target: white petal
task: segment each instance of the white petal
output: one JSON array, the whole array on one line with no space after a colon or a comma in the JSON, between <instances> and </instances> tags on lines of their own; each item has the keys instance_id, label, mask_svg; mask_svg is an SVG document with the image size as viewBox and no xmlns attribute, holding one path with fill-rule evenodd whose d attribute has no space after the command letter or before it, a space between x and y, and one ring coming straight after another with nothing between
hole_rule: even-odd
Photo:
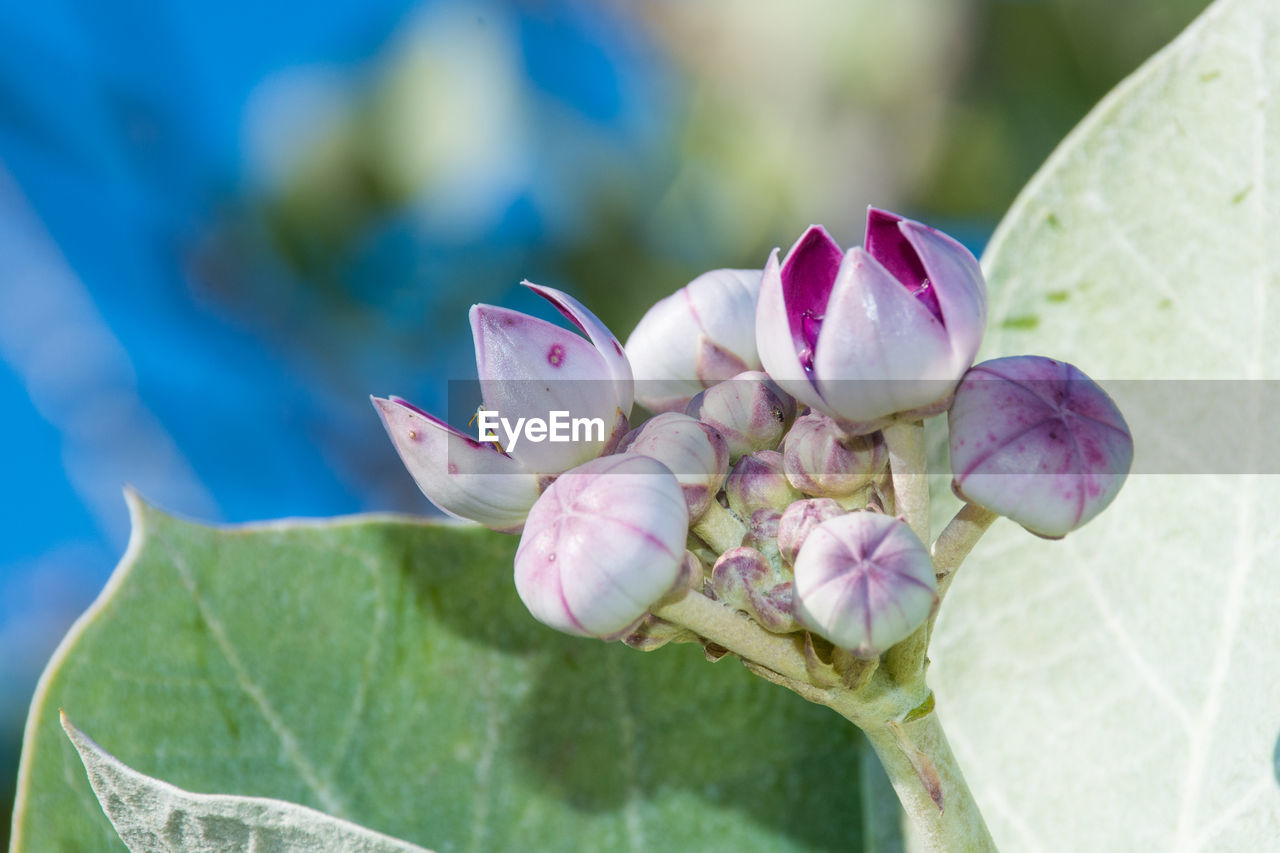
<instances>
[{"instance_id":1,"label":"white petal","mask_svg":"<svg viewBox=\"0 0 1280 853\"><path fill-rule=\"evenodd\" d=\"M945 234L916 222L904 221L901 225L902 233L916 250L933 285L953 352L953 361L962 372L971 365L984 335L987 319L987 292L984 278L975 258L964 246Z\"/></svg>"},{"instance_id":2,"label":"white petal","mask_svg":"<svg viewBox=\"0 0 1280 853\"><path fill-rule=\"evenodd\" d=\"M800 361L791 332L783 291L777 248L771 254L763 272L755 317L755 327L758 353L765 372L785 391L801 403L818 409L822 404L822 398Z\"/></svg>"},{"instance_id":3,"label":"white petal","mask_svg":"<svg viewBox=\"0 0 1280 853\"><path fill-rule=\"evenodd\" d=\"M531 316L495 306L473 305L470 314L484 405L515 428L519 419L550 421L554 412L563 412L569 421L577 418L600 419L604 426L602 440L598 429L589 430L590 440L554 441L545 436L539 441L523 435L511 442L504 437L504 447L530 471L539 474L556 474L599 455L609 446L620 417L625 419L617 398L615 382L604 359L595 346L576 333Z\"/></svg>"},{"instance_id":4,"label":"white petal","mask_svg":"<svg viewBox=\"0 0 1280 853\"><path fill-rule=\"evenodd\" d=\"M522 284L547 300L589 337L604 361L613 380L619 409L626 415L630 416L633 400L633 372L622 345L605 324L580 302L564 292L548 287L535 284L526 280Z\"/></svg>"},{"instance_id":5,"label":"white petal","mask_svg":"<svg viewBox=\"0 0 1280 853\"><path fill-rule=\"evenodd\" d=\"M847 252L836 279L816 347L814 371L824 404L814 407L836 418L856 422L872 422L897 412L922 407L943 398L959 379L959 374L942 383L952 369L950 348L944 327L930 311L872 257L859 247Z\"/></svg>"},{"instance_id":6,"label":"white petal","mask_svg":"<svg viewBox=\"0 0 1280 853\"><path fill-rule=\"evenodd\" d=\"M444 423L398 400L373 397L373 402L398 453L419 487L432 503L447 514L505 532L518 532L538 496L537 479L512 458L504 454L491 444L481 444L455 430Z\"/></svg>"}]
</instances>

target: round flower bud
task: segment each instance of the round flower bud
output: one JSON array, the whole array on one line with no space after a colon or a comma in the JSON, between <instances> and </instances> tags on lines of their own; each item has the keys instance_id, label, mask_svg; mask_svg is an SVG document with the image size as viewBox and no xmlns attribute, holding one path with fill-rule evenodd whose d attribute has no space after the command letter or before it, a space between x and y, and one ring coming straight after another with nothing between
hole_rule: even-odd
<instances>
[{"instance_id":1,"label":"round flower bud","mask_svg":"<svg viewBox=\"0 0 1280 853\"><path fill-rule=\"evenodd\" d=\"M948 416L954 491L963 499L1014 520L1033 533L1046 538L1060 538L1090 520L1110 504L1122 486L1133 461L1133 441L1124 418L1106 393L1074 365L1040 356L1018 356L987 361L972 368L961 383Z\"/></svg>"},{"instance_id":2,"label":"round flower bud","mask_svg":"<svg viewBox=\"0 0 1280 853\"><path fill-rule=\"evenodd\" d=\"M778 510L770 507L763 507L753 511L748 521L748 537L760 541L776 540L782 513Z\"/></svg>"},{"instance_id":3,"label":"round flower bud","mask_svg":"<svg viewBox=\"0 0 1280 853\"><path fill-rule=\"evenodd\" d=\"M674 473L686 500L691 521L698 519L723 486L728 473L729 457L724 439L715 429L686 415L675 413L663 413L650 419L629 434L623 441L621 448L625 453L638 453L658 460Z\"/></svg>"},{"instance_id":4,"label":"round flower bud","mask_svg":"<svg viewBox=\"0 0 1280 853\"><path fill-rule=\"evenodd\" d=\"M731 461L735 462L742 456L756 450L775 450L793 421L796 413L796 402L763 372L747 371L720 383L699 394L690 401L686 413L713 427L723 435L728 443Z\"/></svg>"},{"instance_id":5,"label":"round flower bud","mask_svg":"<svg viewBox=\"0 0 1280 853\"><path fill-rule=\"evenodd\" d=\"M515 583L522 600L537 620L566 633L611 639L628 634L652 605L683 579L688 518L684 497L675 476L659 461L636 453L597 458L565 473L552 483L530 510L515 558Z\"/></svg>"},{"instance_id":6,"label":"round flower bud","mask_svg":"<svg viewBox=\"0 0 1280 853\"><path fill-rule=\"evenodd\" d=\"M824 521L845 514L846 510L830 497L796 501L783 512L778 524L777 535L777 543L781 558L789 565L794 563L796 556L811 531Z\"/></svg>"},{"instance_id":7,"label":"round flower bud","mask_svg":"<svg viewBox=\"0 0 1280 853\"><path fill-rule=\"evenodd\" d=\"M778 579L773 571L765 555L750 547L738 547L725 552L716 562L712 574L711 587L718 600L747 613L766 630L782 633L796 630L797 625L792 614L792 582Z\"/></svg>"},{"instance_id":8,"label":"round flower bud","mask_svg":"<svg viewBox=\"0 0 1280 853\"><path fill-rule=\"evenodd\" d=\"M852 436L846 435L831 418L819 413L810 413L798 419L787 434L783 447L785 473L792 485L807 495L836 498L850 496L867 485L888 465L888 452L880 433Z\"/></svg>"},{"instance_id":9,"label":"round flower bud","mask_svg":"<svg viewBox=\"0 0 1280 853\"><path fill-rule=\"evenodd\" d=\"M626 342L625 349L635 375L635 399L654 412L682 411L692 396L715 383L745 371L761 368L755 342L753 321L761 271L721 269L705 273L649 309Z\"/></svg>"},{"instance_id":10,"label":"round flower bud","mask_svg":"<svg viewBox=\"0 0 1280 853\"><path fill-rule=\"evenodd\" d=\"M928 551L903 520L871 512L853 512L825 521L810 532L795 560L795 614L799 622L836 645L864 658L874 657L911 634L928 616L937 598L935 574Z\"/></svg>"},{"instance_id":11,"label":"round flower bud","mask_svg":"<svg viewBox=\"0 0 1280 853\"><path fill-rule=\"evenodd\" d=\"M730 508L742 519L750 520L755 511L762 508L768 508L780 511L802 496L787 481L783 468L783 455L775 451L760 451L741 457L728 476L725 489Z\"/></svg>"}]
</instances>

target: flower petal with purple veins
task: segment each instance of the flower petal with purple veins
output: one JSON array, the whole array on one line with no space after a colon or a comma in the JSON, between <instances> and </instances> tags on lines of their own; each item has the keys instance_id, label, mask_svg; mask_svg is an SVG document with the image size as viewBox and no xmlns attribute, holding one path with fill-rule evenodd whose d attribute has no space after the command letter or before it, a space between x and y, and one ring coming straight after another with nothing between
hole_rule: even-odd
<instances>
[{"instance_id":1,"label":"flower petal with purple veins","mask_svg":"<svg viewBox=\"0 0 1280 853\"><path fill-rule=\"evenodd\" d=\"M944 411L960 378L972 362L985 330L987 293L977 262L962 245L940 232L886 211L869 209L865 245L838 258L839 247L820 226L810 226L779 266L775 250L764 270L756 316L757 346L765 369L780 386L799 401L834 418L847 433L858 434L874 431L896 418L917 419Z\"/></svg>"},{"instance_id":2,"label":"flower petal with purple veins","mask_svg":"<svg viewBox=\"0 0 1280 853\"><path fill-rule=\"evenodd\" d=\"M621 344L605 324L580 302L564 292L548 287L535 284L526 280L521 284L547 300L565 317L586 334L602 358L614 382L618 405L624 415L630 416L633 400L633 378L631 366Z\"/></svg>"},{"instance_id":3,"label":"flower petal with purple veins","mask_svg":"<svg viewBox=\"0 0 1280 853\"><path fill-rule=\"evenodd\" d=\"M784 391L800 403L810 406L821 406L822 400L812 374L800 361L800 348L795 342L791 328L787 305L784 295L777 249L770 255L763 272L755 316L755 330L757 347L761 363L768 374Z\"/></svg>"},{"instance_id":4,"label":"flower petal with purple veins","mask_svg":"<svg viewBox=\"0 0 1280 853\"><path fill-rule=\"evenodd\" d=\"M925 406L948 394L960 372L952 366L951 345L944 327L929 309L902 287L877 260L858 247L848 253L834 288L828 310L829 322L819 340L815 361L815 376L825 404L821 409L839 420L870 423L898 412Z\"/></svg>"},{"instance_id":5,"label":"flower petal with purple veins","mask_svg":"<svg viewBox=\"0 0 1280 853\"><path fill-rule=\"evenodd\" d=\"M868 208L865 250L918 299L941 321L942 315L930 277L916 249L903 230L904 218L884 210Z\"/></svg>"},{"instance_id":6,"label":"flower petal with purple veins","mask_svg":"<svg viewBox=\"0 0 1280 853\"><path fill-rule=\"evenodd\" d=\"M496 445L478 442L399 398L385 399L373 397L372 401L399 455L420 489L433 504L450 516L473 521L502 532L519 532L530 508L538 498L537 479L511 457L497 449Z\"/></svg>"},{"instance_id":7,"label":"flower petal with purple veins","mask_svg":"<svg viewBox=\"0 0 1280 853\"><path fill-rule=\"evenodd\" d=\"M803 367L810 369L819 333L826 315L829 296L843 257L841 249L822 226L812 225L799 239L788 253L779 271L782 292L791 337Z\"/></svg>"},{"instance_id":8,"label":"flower petal with purple veins","mask_svg":"<svg viewBox=\"0 0 1280 853\"><path fill-rule=\"evenodd\" d=\"M935 313L942 319L953 345L955 363L961 371L972 364L985 331L987 320L987 289L978 261L962 244L947 235L920 223L905 220L900 229L918 255L931 281L937 305Z\"/></svg>"},{"instance_id":9,"label":"flower petal with purple veins","mask_svg":"<svg viewBox=\"0 0 1280 853\"><path fill-rule=\"evenodd\" d=\"M621 420L626 423L609 367L596 347L580 335L529 315L490 305L475 305L470 313L484 407L513 423L520 418L548 419L553 411L569 412L568 418L601 418L605 425L605 439L585 441L522 441L510 450L530 472L553 475L595 457L606 450L618 436L613 433Z\"/></svg>"}]
</instances>

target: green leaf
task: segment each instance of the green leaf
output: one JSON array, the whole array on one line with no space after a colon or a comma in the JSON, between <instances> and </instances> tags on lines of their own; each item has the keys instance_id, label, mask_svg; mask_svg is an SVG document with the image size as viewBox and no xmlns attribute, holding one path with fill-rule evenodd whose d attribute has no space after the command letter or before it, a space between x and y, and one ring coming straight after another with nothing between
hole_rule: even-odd
<instances>
[{"instance_id":1,"label":"green leaf","mask_svg":"<svg viewBox=\"0 0 1280 853\"><path fill-rule=\"evenodd\" d=\"M1059 544L1039 541L1008 522L998 522L962 570L941 614L932 677L943 722L1001 848L1034 851L1271 850L1280 836L1280 788L1276 758L1280 721L1280 584L1274 507L1280 504L1280 483L1271 477L1145 473L1131 477L1112 509ZM1273 379L1280 376L1280 10L1274 0L1222 0L1102 102L1057 150L1003 221L985 257L994 311L985 356L1037 353L1067 359L1098 379ZM1239 451L1274 441L1274 429L1236 428L1249 413L1217 410L1201 386L1143 383L1118 400L1134 427L1138 471L1175 473L1224 443ZM1179 447L1159 425L1172 416L1185 428L1198 419L1210 425L1208 442Z\"/></svg>"},{"instance_id":2,"label":"green leaf","mask_svg":"<svg viewBox=\"0 0 1280 853\"><path fill-rule=\"evenodd\" d=\"M376 517L213 530L171 519L135 501L132 546L101 598L69 634L43 677L28 724L15 817L14 851L122 849L58 723L59 706L130 767L188 791L280 798L434 850L886 850L898 846L896 802L860 735L835 714L756 678L730 660L710 665L696 646L669 646L646 655L623 646L561 636L533 621L515 595L510 573L516 539L475 528Z\"/></svg>"},{"instance_id":3,"label":"green leaf","mask_svg":"<svg viewBox=\"0 0 1280 853\"><path fill-rule=\"evenodd\" d=\"M71 724L63 715L62 725L83 761L95 794L116 830L133 853L236 853L250 849L264 853L308 853L319 850L340 850L352 853L430 853L423 848L402 842L307 808L272 799L193 794L134 771L102 749L99 745Z\"/></svg>"}]
</instances>

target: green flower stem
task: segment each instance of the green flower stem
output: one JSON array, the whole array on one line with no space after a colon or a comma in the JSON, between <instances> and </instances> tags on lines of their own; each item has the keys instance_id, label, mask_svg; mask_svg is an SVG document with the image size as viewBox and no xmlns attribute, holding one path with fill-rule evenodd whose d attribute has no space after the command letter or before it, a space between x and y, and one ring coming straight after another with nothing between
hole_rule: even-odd
<instances>
[{"instance_id":1,"label":"green flower stem","mask_svg":"<svg viewBox=\"0 0 1280 853\"><path fill-rule=\"evenodd\" d=\"M736 654L753 673L790 689L809 701L828 706L864 731L885 768L923 849L935 853L983 853L996 849L934 711L932 695L924 681L922 668L906 681L896 681L882 669L856 690L814 684L796 635L783 636L766 631L745 616L691 589L676 598L661 602L651 610L655 616L680 625Z\"/></svg>"},{"instance_id":2,"label":"green flower stem","mask_svg":"<svg viewBox=\"0 0 1280 853\"><path fill-rule=\"evenodd\" d=\"M930 523L930 506L925 444L925 433L923 421L896 422L884 428L882 432L889 455L896 514L903 517L923 543L931 542Z\"/></svg>"},{"instance_id":3,"label":"green flower stem","mask_svg":"<svg viewBox=\"0 0 1280 853\"><path fill-rule=\"evenodd\" d=\"M923 421L898 421L883 429L883 434L890 459L890 471L895 500L894 512L904 519L924 544L930 542L930 505ZM897 683L908 683L923 677L928 641L928 626L924 625L909 637L889 649L885 654L884 664Z\"/></svg>"},{"instance_id":4,"label":"green flower stem","mask_svg":"<svg viewBox=\"0 0 1280 853\"><path fill-rule=\"evenodd\" d=\"M751 661L790 679L801 682L808 682L808 675L803 654L795 639L796 635L778 635L765 630L746 616L693 590L688 590L679 598L661 602L651 610L653 615L682 626L730 651L746 661Z\"/></svg>"},{"instance_id":5,"label":"green flower stem","mask_svg":"<svg viewBox=\"0 0 1280 853\"><path fill-rule=\"evenodd\" d=\"M747 531L746 525L738 517L715 500L711 500L703 513L691 526L692 532L709 545L718 555L730 549L741 545Z\"/></svg>"},{"instance_id":6,"label":"green flower stem","mask_svg":"<svg viewBox=\"0 0 1280 853\"><path fill-rule=\"evenodd\" d=\"M931 549L938 586L939 599L944 598L956 571L984 533L999 516L995 513L971 503L966 503L957 513L940 534Z\"/></svg>"},{"instance_id":7,"label":"green flower stem","mask_svg":"<svg viewBox=\"0 0 1280 853\"><path fill-rule=\"evenodd\" d=\"M889 721L861 726L885 769L911 824L912 834L921 849L937 853L994 853L996 848L983 818L948 743L937 714L931 711L919 718L906 722Z\"/></svg>"}]
</instances>

